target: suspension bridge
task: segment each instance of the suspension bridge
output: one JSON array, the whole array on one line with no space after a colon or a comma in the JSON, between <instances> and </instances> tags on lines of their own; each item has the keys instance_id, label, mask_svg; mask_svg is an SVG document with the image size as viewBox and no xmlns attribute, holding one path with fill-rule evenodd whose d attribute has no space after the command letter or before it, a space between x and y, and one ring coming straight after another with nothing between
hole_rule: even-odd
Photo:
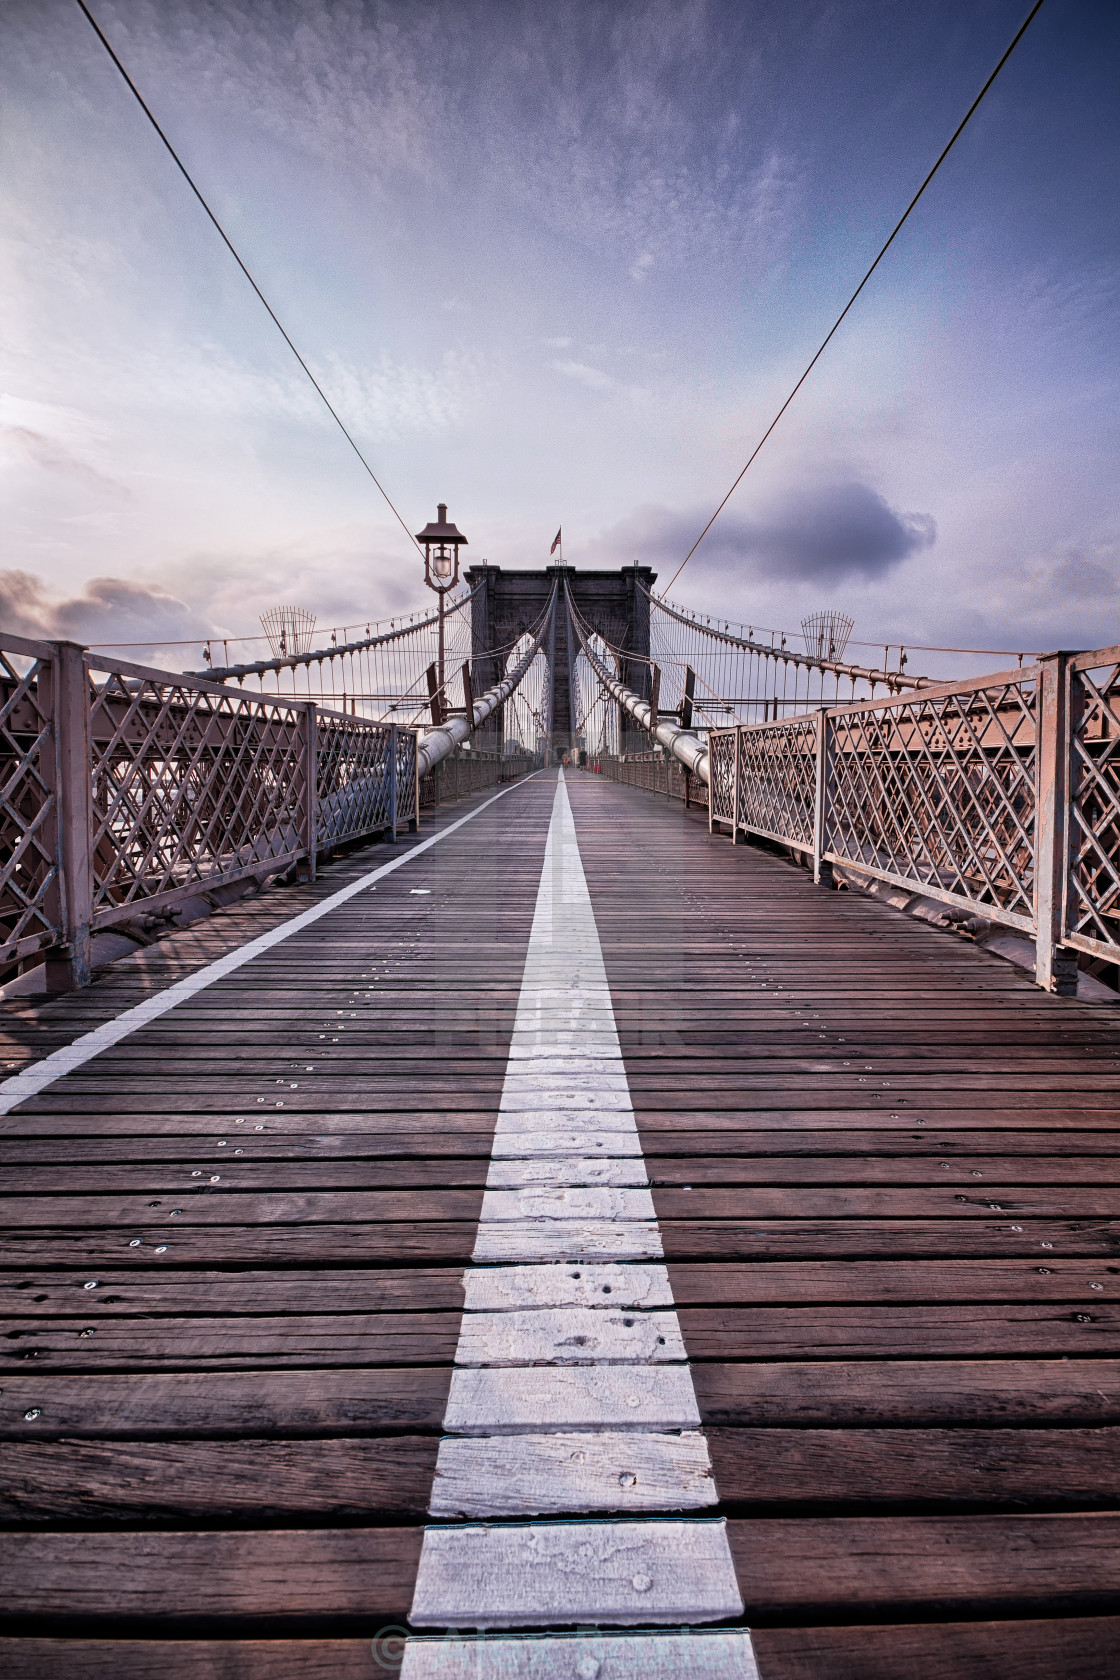
<instances>
[{"instance_id":1,"label":"suspension bridge","mask_svg":"<svg viewBox=\"0 0 1120 1680\"><path fill-rule=\"evenodd\" d=\"M708 619L658 593L653 572L474 566L432 613L302 638L242 665L213 643L197 673L165 672L81 646L0 636L3 1179L0 1528L5 1671L18 1676L467 1679L669 1677L1113 1676L1120 1658L1120 1014L1120 648L1046 655L952 682L914 672L900 648L853 661L835 625L782 633Z\"/></svg>"}]
</instances>

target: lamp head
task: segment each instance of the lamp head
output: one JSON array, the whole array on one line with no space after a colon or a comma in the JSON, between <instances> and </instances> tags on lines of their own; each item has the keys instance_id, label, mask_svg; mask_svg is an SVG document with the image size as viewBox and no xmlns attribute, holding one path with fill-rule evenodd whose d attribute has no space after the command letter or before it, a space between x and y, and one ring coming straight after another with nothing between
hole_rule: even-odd
<instances>
[{"instance_id":1,"label":"lamp head","mask_svg":"<svg viewBox=\"0 0 1120 1680\"><path fill-rule=\"evenodd\" d=\"M424 545L425 565L425 582L431 589L442 592L451 588L458 582L459 568L459 547L467 545L467 540L453 523L448 521L446 503L437 505L437 518L416 535L416 540Z\"/></svg>"}]
</instances>

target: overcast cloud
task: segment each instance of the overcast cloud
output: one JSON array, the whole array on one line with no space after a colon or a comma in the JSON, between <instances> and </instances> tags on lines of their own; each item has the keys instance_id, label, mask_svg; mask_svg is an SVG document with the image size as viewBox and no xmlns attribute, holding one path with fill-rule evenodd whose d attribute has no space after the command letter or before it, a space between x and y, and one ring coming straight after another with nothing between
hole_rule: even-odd
<instances>
[{"instance_id":1,"label":"overcast cloud","mask_svg":"<svg viewBox=\"0 0 1120 1680\"><path fill-rule=\"evenodd\" d=\"M509 566L542 564L558 523L572 562L645 560L669 579L1021 19L1022 0L938 0L923 10L875 0L622 0L97 0L100 20L414 530L445 500L479 557ZM674 592L687 603L785 627L819 606L850 610L867 639L1029 648L1116 640L1120 549L1120 205L1120 132L1115 95L1120 13L1104 0L1049 0L985 106ZM178 640L253 631L258 614L283 597L338 623L394 613L421 600L415 555L151 133L72 0L10 0L0 12L4 245L0 270L0 468L5 498L6 621L96 640Z\"/></svg>"}]
</instances>

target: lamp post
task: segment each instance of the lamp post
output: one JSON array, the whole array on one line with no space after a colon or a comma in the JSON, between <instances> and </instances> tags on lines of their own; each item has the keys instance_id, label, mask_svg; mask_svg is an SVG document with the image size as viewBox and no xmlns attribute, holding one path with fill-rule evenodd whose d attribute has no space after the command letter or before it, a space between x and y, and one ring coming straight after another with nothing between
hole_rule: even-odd
<instances>
[{"instance_id":1,"label":"lamp post","mask_svg":"<svg viewBox=\"0 0 1120 1680\"><path fill-rule=\"evenodd\" d=\"M441 503L437 505L437 521L428 523L422 531L416 534L416 540L424 545L425 583L438 595L438 646L437 679L442 705L445 680L445 596L459 581L459 547L467 545L467 540L447 518L447 506Z\"/></svg>"}]
</instances>

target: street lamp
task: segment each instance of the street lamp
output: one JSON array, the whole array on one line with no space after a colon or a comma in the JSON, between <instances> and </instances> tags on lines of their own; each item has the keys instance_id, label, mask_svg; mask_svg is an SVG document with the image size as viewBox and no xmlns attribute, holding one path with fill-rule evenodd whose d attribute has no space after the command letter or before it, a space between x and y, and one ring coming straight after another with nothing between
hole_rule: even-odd
<instances>
[{"instance_id":1,"label":"street lamp","mask_svg":"<svg viewBox=\"0 0 1120 1680\"><path fill-rule=\"evenodd\" d=\"M439 606L437 681L442 706L445 680L445 596L459 581L459 547L467 545L467 540L447 518L447 506L441 503L437 507L437 520L428 524L421 532L416 534L416 540L424 545L425 573L425 584L437 593Z\"/></svg>"}]
</instances>

